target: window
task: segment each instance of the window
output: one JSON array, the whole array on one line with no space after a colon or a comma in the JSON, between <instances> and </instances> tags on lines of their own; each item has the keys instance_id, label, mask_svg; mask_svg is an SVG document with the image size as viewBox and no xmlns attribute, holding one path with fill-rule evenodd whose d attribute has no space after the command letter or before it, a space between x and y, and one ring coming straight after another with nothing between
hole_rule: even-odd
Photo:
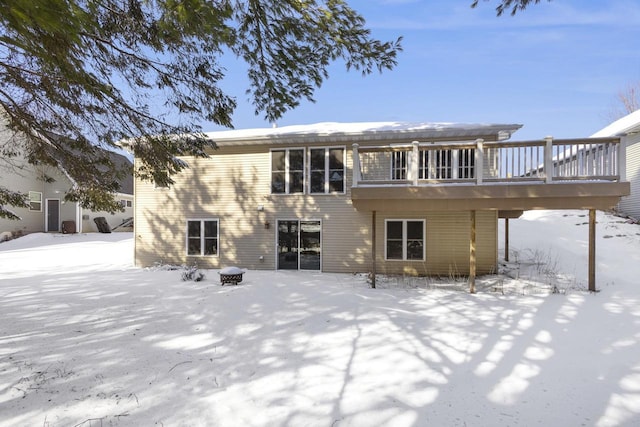
<instances>
[{"instance_id":1,"label":"window","mask_svg":"<svg viewBox=\"0 0 640 427\"><path fill-rule=\"evenodd\" d=\"M218 255L218 240L219 233L218 220L187 220L187 255L204 256L214 256Z\"/></svg>"},{"instance_id":2,"label":"window","mask_svg":"<svg viewBox=\"0 0 640 427\"><path fill-rule=\"evenodd\" d=\"M385 239L385 259L390 260L425 260L425 220L385 220L385 230L386 234Z\"/></svg>"},{"instance_id":3,"label":"window","mask_svg":"<svg viewBox=\"0 0 640 427\"><path fill-rule=\"evenodd\" d=\"M277 194L304 193L304 149L284 149L280 150L271 150L272 161L271 168L272 173L271 188L271 192Z\"/></svg>"},{"instance_id":4,"label":"window","mask_svg":"<svg viewBox=\"0 0 640 427\"><path fill-rule=\"evenodd\" d=\"M36 211L41 212L42 210L42 193L40 192L29 191L29 210L32 211Z\"/></svg>"},{"instance_id":5,"label":"window","mask_svg":"<svg viewBox=\"0 0 640 427\"><path fill-rule=\"evenodd\" d=\"M132 207L132 201L128 200L120 200L120 203L123 208L130 207Z\"/></svg>"},{"instance_id":6,"label":"window","mask_svg":"<svg viewBox=\"0 0 640 427\"><path fill-rule=\"evenodd\" d=\"M336 192L340 193L344 193L344 178L345 174L344 167L344 148L312 148L310 151L310 193L332 193Z\"/></svg>"}]
</instances>

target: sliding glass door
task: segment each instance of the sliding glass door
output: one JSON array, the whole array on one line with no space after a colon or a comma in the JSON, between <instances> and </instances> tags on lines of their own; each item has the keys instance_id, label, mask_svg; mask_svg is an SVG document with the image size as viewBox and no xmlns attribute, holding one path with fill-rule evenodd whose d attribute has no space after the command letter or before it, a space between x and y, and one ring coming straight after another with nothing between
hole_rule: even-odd
<instances>
[{"instance_id":1,"label":"sliding glass door","mask_svg":"<svg viewBox=\"0 0 640 427\"><path fill-rule=\"evenodd\" d=\"M278 220L277 233L277 255L278 253L277 266L278 269L302 270L321 270L321 221Z\"/></svg>"}]
</instances>

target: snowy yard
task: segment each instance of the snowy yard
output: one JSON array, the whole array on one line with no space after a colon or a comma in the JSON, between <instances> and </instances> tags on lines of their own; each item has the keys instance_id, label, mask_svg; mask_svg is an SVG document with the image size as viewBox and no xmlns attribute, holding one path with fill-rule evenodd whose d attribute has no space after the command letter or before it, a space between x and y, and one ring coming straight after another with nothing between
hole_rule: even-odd
<instances>
[{"instance_id":1,"label":"snowy yard","mask_svg":"<svg viewBox=\"0 0 640 427\"><path fill-rule=\"evenodd\" d=\"M216 271L207 271L203 282L182 282L180 270L140 269L131 266L133 246L131 233L76 235L32 235L0 244L0 426L7 426L428 426L640 426L640 227L608 214L598 213L598 294L586 293L588 224L584 211L532 212L511 223L512 262L504 274L480 279L478 295L466 294L466 284L423 279L380 278L380 289L369 289L364 275L248 271L240 285L220 287Z\"/></svg>"}]
</instances>

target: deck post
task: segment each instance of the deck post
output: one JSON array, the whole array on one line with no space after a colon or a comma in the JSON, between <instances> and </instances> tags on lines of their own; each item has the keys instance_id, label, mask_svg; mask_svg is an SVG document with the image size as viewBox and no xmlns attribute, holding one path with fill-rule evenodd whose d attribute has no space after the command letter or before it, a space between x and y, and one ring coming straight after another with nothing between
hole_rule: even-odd
<instances>
[{"instance_id":1,"label":"deck post","mask_svg":"<svg viewBox=\"0 0 640 427\"><path fill-rule=\"evenodd\" d=\"M484 139L476 139L476 146L474 163L476 179L476 184L480 186L483 182L484 151L483 146Z\"/></svg>"},{"instance_id":2,"label":"deck post","mask_svg":"<svg viewBox=\"0 0 640 427\"><path fill-rule=\"evenodd\" d=\"M371 283L371 287L375 289L376 287L376 213L375 209L372 213L372 260Z\"/></svg>"},{"instance_id":3,"label":"deck post","mask_svg":"<svg viewBox=\"0 0 640 427\"><path fill-rule=\"evenodd\" d=\"M419 173L419 141L413 141L412 144L413 148L412 152L411 175L412 183L415 187L418 185Z\"/></svg>"},{"instance_id":4,"label":"deck post","mask_svg":"<svg viewBox=\"0 0 640 427\"><path fill-rule=\"evenodd\" d=\"M360 163L358 149L360 144L354 143L352 146L352 156L353 160L352 165L352 187L357 187L359 182L360 174Z\"/></svg>"},{"instance_id":5,"label":"deck post","mask_svg":"<svg viewBox=\"0 0 640 427\"><path fill-rule=\"evenodd\" d=\"M619 177L619 182L627 181L626 172L626 157L627 137L623 136L620 140L619 144L617 144L618 148L617 165L617 174Z\"/></svg>"},{"instance_id":6,"label":"deck post","mask_svg":"<svg viewBox=\"0 0 640 427\"><path fill-rule=\"evenodd\" d=\"M472 294L476 292L475 284L476 274L476 211L472 210L470 213L470 263L469 282L470 288L469 290Z\"/></svg>"},{"instance_id":7,"label":"deck post","mask_svg":"<svg viewBox=\"0 0 640 427\"><path fill-rule=\"evenodd\" d=\"M552 183L553 177L554 168L553 163L553 136L548 136L544 138L546 143L544 150L544 159L545 181L547 183Z\"/></svg>"},{"instance_id":8,"label":"deck post","mask_svg":"<svg viewBox=\"0 0 640 427\"><path fill-rule=\"evenodd\" d=\"M505 218L505 232L504 253L504 259L507 263L509 260L509 218Z\"/></svg>"},{"instance_id":9,"label":"deck post","mask_svg":"<svg viewBox=\"0 0 640 427\"><path fill-rule=\"evenodd\" d=\"M596 209L589 209L589 251L588 282L588 288L590 292L596 292L596 267L595 263L596 259Z\"/></svg>"}]
</instances>

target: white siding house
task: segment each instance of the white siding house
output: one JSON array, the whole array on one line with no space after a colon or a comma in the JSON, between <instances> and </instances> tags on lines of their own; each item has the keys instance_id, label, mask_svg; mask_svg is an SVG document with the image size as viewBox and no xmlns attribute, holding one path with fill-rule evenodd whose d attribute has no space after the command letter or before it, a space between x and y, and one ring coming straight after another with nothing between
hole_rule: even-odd
<instances>
[{"instance_id":1,"label":"white siding house","mask_svg":"<svg viewBox=\"0 0 640 427\"><path fill-rule=\"evenodd\" d=\"M106 212L95 212L83 209L77 203L65 201L65 194L75 185L62 168L29 164L25 158L19 156L0 159L0 186L28 195L30 204L28 208L19 208L5 207L16 214L21 220L0 218L0 241L17 236L37 232L62 232L64 221L73 221L76 232L94 232L98 231L93 219L97 217L105 217L112 229L128 218L133 217L133 179L132 175L121 182L122 193L115 195L125 208L125 212L117 212L113 215ZM3 125L0 129L0 145L14 147L19 146L19 137ZM113 153L113 161L131 163L123 156Z\"/></svg>"},{"instance_id":2,"label":"white siding house","mask_svg":"<svg viewBox=\"0 0 640 427\"><path fill-rule=\"evenodd\" d=\"M631 188L631 192L629 196L623 197L618 205L618 209L623 213L640 220L640 109L616 121L591 136L594 137L620 137L623 145L626 159L624 163L625 168L621 171L625 175L620 177L621 181L626 181L630 182Z\"/></svg>"}]
</instances>

